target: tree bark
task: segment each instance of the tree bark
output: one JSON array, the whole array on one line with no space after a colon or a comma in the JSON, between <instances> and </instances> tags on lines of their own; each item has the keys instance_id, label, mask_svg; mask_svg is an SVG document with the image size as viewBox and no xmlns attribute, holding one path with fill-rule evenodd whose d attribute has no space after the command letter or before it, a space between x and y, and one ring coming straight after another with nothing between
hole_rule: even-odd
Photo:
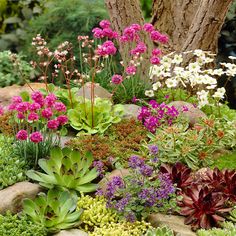
<instances>
[{"instance_id":1,"label":"tree bark","mask_svg":"<svg viewBox=\"0 0 236 236\"><path fill-rule=\"evenodd\" d=\"M229 7L233 0L176 0L172 1L166 0L153 0L153 16L151 21L155 26L159 30L163 33L166 33L170 38L169 46L171 51L185 51L197 49L208 50L217 53L217 48L218 36L225 19Z\"/></svg>"}]
</instances>

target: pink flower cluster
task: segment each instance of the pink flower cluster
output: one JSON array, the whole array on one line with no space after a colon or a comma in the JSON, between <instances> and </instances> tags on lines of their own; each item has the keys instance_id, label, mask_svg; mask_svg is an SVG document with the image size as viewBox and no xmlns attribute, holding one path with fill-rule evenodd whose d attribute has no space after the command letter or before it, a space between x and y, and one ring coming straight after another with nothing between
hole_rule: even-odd
<instances>
[{"instance_id":1,"label":"pink flower cluster","mask_svg":"<svg viewBox=\"0 0 236 236\"><path fill-rule=\"evenodd\" d=\"M45 96L39 91L34 91L31 96L32 102L24 102L20 96L16 96L12 98L12 102L8 109L16 113L16 117L20 120L26 121L30 126L32 123L32 128L36 126L36 122L43 130L45 126L50 130L55 131L61 126L66 124L68 120L67 116L64 114L66 111L66 107L63 103L58 101L57 97L52 93ZM20 130L16 135L17 140L28 140L28 135L31 142L37 143L43 141L43 135L39 131L33 132L29 136L27 130Z\"/></svg>"},{"instance_id":2,"label":"pink flower cluster","mask_svg":"<svg viewBox=\"0 0 236 236\"><path fill-rule=\"evenodd\" d=\"M111 23L107 20L102 20L99 24L100 28L97 27L92 30L93 34L93 37L96 38L101 38L99 39L103 38L114 39L118 38L118 34L117 32L112 30L110 26L111 26Z\"/></svg>"},{"instance_id":3,"label":"pink flower cluster","mask_svg":"<svg viewBox=\"0 0 236 236\"><path fill-rule=\"evenodd\" d=\"M101 45L99 45L97 51L96 49L96 53L97 55L105 57L105 56L114 55L116 54L117 50L113 42L109 40L105 42Z\"/></svg>"}]
</instances>

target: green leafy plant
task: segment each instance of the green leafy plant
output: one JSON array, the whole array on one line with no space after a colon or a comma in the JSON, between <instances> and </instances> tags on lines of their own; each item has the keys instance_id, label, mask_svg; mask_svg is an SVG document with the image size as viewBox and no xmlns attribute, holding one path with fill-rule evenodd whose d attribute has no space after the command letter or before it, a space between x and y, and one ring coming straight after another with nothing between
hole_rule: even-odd
<instances>
[{"instance_id":1,"label":"green leafy plant","mask_svg":"<svg viewBox=\"0 0 236 236\"><path fill-rule=\"evenodd\" d=\"M228 120L224 118L217 118L211 117L201 121L192 128L194 129L188 129L185 123L181 124L181 120L177 123L170 127L158 128L155 134L148 134L149 138L151 139L151 143L158 145L160 151L159 153L159 157L161 161L170 163L174 163L178 161L185 163L192 169L196 169L203 166L208 166L213 164L213 159L218 151L224 149L233 149L235 146L236 137L235 126L234 122Z\"/></svg>"},{"instance_id":2,"label":"green leafy plant","mask_svg":"<svg viewBox=\"0 0 236 236\"><path fill-rule=\"evenodd\" d=\"M8 138L1 135L0 138L0 189L2 189L9 186L21 181L24 181L26 178L25 172L27 168L27 166L24 160L23 160L18 156L14 154L14 148L12 145L13 140L12 138Z\"/></svg>"},{"instance_id":3,"label":"green leafy plant","mask_svg":"<svg viewBox=\"0 0 236 236\"><path fill-rule=\"evenodd\" d=\"M79 131L83 131L90 134L94 134L96 133L103 134L113 123L117 123L121 121L121 117L123 113L123 106L119 104L113 106L111 101L104 99L96 98L93 105L92 105L90 100L85 99L85 101L83 101L82 97L80 102L75 108L68 111L68 115L70 124L74 129Z\"/></svg>"},{"instance_id":4,"label":"green leafy plant","mask_svg":"<svg viewBox=\"0 0 236 236\"><path fill-rule=\"evenodd\" d=\"M13 84L17 84L21 85L25 83L31 79L35 76L35 72L33 68L31 67L29 63L24 60L22 55L18 54L11 53L10 51L4 51L0 52L0 87L3 87L8 86Z\"/></svg>"},{"instance_id":5,"label":"green leafy plant","mask_svg":"<svg viewBox=\"0 0 236 236\"><path fill-rule=\"evenodd\" d=\"M44 226L50 233L59 231L63 229L73 228L79 224L79 220L83 210L76 211L76 202L74 198L70 194L68 191L61 192L55 189L50 189L47 194L41 192L35 200L25 199L23 203L23 211L33 222Z\"/></svg>"},{"instance_id":6,"label":"green leafy plant","mask_svg":"<svg viewBox=\"0 0 236 236\"><path fill-rule=\"evenodd\" d=\"M0 235L3 236L16 236L20 235L23 236L33 236L31 235L38 236L47 236L47 232L46 228L42 225L36 223L29 220L26 215L20 215L22 216L17 215L13 215L9 212L7 212L4 216L0 214Z\"/></svg>"},{"instance_id":7,"label":"green leafy plant","mask_svg":"<svg viewBox=\"0 0 236 236\"><path fill-rule=\"evenodd\" d=\"M153 229L151 229L147 231L146 236L174 236L174 234L173 230L172 230L169 228L165 226L161 227L160 227Z\"/></svg>"},{"instance_id":8,"label":"green leafy plant","mask_svg":"<svg viewBox=\"0 0 236 236\"><path fill-rule=\"evenodd\" d=\"M224 228L214 228L207 230L201 229L197 231L197 235L200 236L226 236L224 235L231 236L235 236L236 234L236 229L235 225L231 222L224 222L220 225Z\"/></svg>"},{"instance_id":9,"label":"green leafy plant","mask_svg":"<svg viewBox=\"0 0 236 236\"><path fill-rule=\"evenodd\" d=\"M82 157L78 151L74 151L68 148L61 149L58 147L56 147L51 150L49 160L44 159L40 159L38 164L45 173L41 173L37 171L31 170L27 171L27 176L34 180L38 181L40 185L41 185L47 188L52 188L55 186L71 190L75 190L79 192L91 192L96 190L97 186L96 184L90 183L93 180L98 176L98 171L94 168L90 170L93 159L91 153L86 153L86 155Z\"/></svg>"}]
</instances>

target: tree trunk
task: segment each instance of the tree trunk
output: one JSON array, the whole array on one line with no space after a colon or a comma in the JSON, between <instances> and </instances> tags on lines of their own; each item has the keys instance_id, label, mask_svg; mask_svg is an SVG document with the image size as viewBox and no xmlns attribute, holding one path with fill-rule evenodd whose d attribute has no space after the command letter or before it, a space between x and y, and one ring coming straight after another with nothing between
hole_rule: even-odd
<instances>
[{"instance_id":1,"label":"tree trunk","mask_svg":"<svg viewBox=\"0 0 236 236\"><path fill-rule=\"evenodd\" d=\"M225 19L229 7L233 0L176 0L172 1L160 0L153 0L153 16L151 21L160 32L165 33L170 37L169 46L171 51L185 51L197 49L208 50L217 53L217 48L218 36Z\"/></svg>"},{"instance_id":2,"label":"tree trunk","mask_svg":"<svg viewBox=\"0 0 236 236\"><path fill-rule=\"evenodd\" d=\"M141 26L144 22L144 19L142 13L140 2L139 0L105 0L105 3L113 26L116 31L121 34L123 32L124 28L134 23L141 24Z\"/></svg>"}]
</instances>

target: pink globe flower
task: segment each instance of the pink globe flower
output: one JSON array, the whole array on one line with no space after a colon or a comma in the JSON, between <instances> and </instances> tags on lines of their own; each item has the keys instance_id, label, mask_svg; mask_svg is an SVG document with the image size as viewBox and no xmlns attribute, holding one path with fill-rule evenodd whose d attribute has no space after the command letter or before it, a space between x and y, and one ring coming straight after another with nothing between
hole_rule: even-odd
<instances>
[{"instance_id":1,"label":"pink globe flower","mask_svg":"<svg viewBox=\"0 0 236 236\"><path fill-rule=\"evenodd\" d=\"M104 37L103 32L103 30L99 28L94 28L92 31L94 39L95 38L103 38Z\"/></svg>"},{"instance_id":2,"label":"pink globe flower","mask_svg":"<svg viewBox=\"0 0 236 236\"><path fill-rule=\"evenodd\" d=\"M38 143L43 141L43 137L41 133L38 131L34 132L30 135L30 141L34 143Z\"/></svg>"},{"instance_id":3,"label":"pink globe flower","mask_svg":"<svg viewBox=\"0 0 236 236\"><path fill-rule=\"evenodd\" d=\"M152 55L154 56L158 56L162 54L161 50L156 48L152 50Z\"/></svg>"},{"instance_id":4,"label":"pink globe flower","mask_svg":"<svg viewBox=\"0 0 236 236\"><path fill-rule=\"evenodd\" d=\"M50 129L54 129L52 130L58 129L59 123L59 121L57 120L49 120L47 124L47 127Z\"/></svg>"},{"instance_id":5,"label":"pink globe flower","mask_svg":"<svg viewBox=\"0 0 236 236\"><path fill-rule=\"evenodd\" d=\"M18 112L24 112L28 111L30 104L27 102L20 102L22 103L18 103L15 108Z\"/></svg>"},{"instance_id":6,"label":"pink globe flower","mask_svg":"<svg viewBox=\"0 0 236 236\"><path fill-rule=\"evenodd\" d=\"M22 101L22 97L18 96L13 96L11 100L13 104L14 102L14 104L21 103L23 100Z\"/></svg>"},{"instance_id":7,"label":"pink globe flower","mask_svg":"<svg viewBox=\"0 0 236 236\"><path fill-rule=\"evenodd\" d=\"M57 97L52 93L46 96L44 101L46 106L49 107L50 107L54 104L57 99Z\"/></svg>"},{"instance_id":8,"label":"pink globe flower","mask_svg":"<svg viewBox=\"0 0 236 236\"><path fill-rule=\"evenodd\" d=\"M16 135L16 139L23 141L23 140L27 140L28 136L28 134L26 130L22 130L18 131L18 133Z\"/></svg>"},{"instance_id":9,"label":"pink globe flower","mask_svg":"<svg viewBox=\"0 0 236 236\"><path fill-rule=\"evenodd\" d=\"M57 121L59 122L59 125L63 125L67 123L68 121L68 117L65 115L61 115L57 117Z\"/></svg>"},{"instance_id":10,"label":"pink globe flower","mask_svg":"<svg viewBox=\"0 0 236 236\"><path fill-rule=\"evenodd\" d=\"M32 100L37 103L38 103L42 106L44 103L44 98L43 94L39 91L36 91L32 93L31 96Z\"/></svg>"},{"instance_id":11,"label":"pink globe flower","mask_svg":"<svg viewBox=\"0 0 236 236\"><path fill-rule=\"evenodd\" d=\"M155 29L153 25L149 23L145 23L143 26L143 30L150 33L151 32Z\"/></svg>"},{"instance_id":12,"label":"pink globe flower","mask_svg":"<svg viewBox=\"0 0 236 236\"><path fill-rule=\"evenodd\" d=\"M97 51L96 49L96 53L100 56L104 56L115 55L117 50L112 41L109 40L105 42L101 45L99 45Z\"/></svg>"},{"instance_id":13,"label":"pink globe flower","mask_svg":"<svg viewBox=\"0 0 236 236\"><path fill-rule=\"evenodd\" d=\"M25 115L23 113L19 112L18 114L17 112L17 118L21 120L25 119Z\"/></svg>"},{"instance_id":14,"label":"pink globe flower","mask_svg":"<svg viewBox=\"0 0 236 236\"><path fill-rule=\"evenodd\" d=\"M38 114L34 112L31 112L28 116L28 120L31 121L37 121L39 118Z\"/></svg>"},{"instance_id":15,"label":"pink globe flower","mask_svg":"<svg viewBox=\"0 0 236 236\"><path fill-rule=\"evenodd\" d=\"M1 117L4 113L4 107L0 105L0 115Z\"/></svg>"},{"instance_id":16,"label":"pink globe flower","mask_svg":"<svg viewBox=\"0 0 236 236\"><path fill-rule=\"evenodd\" d=\"M47 119L50 119L52 117L53 113L51 109L52 108L47 108L41 111L43 112L41 114L43 115L41 116Z\"/></svg>"},{"instance_id":17,"label":"pink globe flower","mask_svg":"<svg viewBox=\"0 0 236 236\"><path fill-rule=\"evenodd\" d=\"M136 32L141 30L143 28L138 24L132 24L130 27L136 31Z\"/></svg>"},{"instance_id":18,"label":"pink globe flower","mask_svg":"<svg viewBox=\"0 0 236 236\"><path fill-rule=\"evenodd\" d=\"M129 75L135 75L137 68L134 66L128 66L126 69L126 73Z\"/></svg>"},{"instance_id":19,"label":"pink globe flower","mask_svg":"<svg viewBox=\"0 0 236 236\"><path fill-rule=\"evenodd\" d=\"M53 108L59 112L66 112L66 106L61 102L55 102L53 106Z\"/></svg>"},{"instance_id":20,"label":"pink globe flower","mask_svg":"<svg viewBox=\"0 0 236 236\"><path fill-rule=\"evenodd\" d=\"M99 24L100 27L104 29L107 28L109 28L111 25L110 21L106 20L102 20Z\"/></svg>"},{"instance_id":21,"label":"pink globe flower","mask_svg":"<svg viewBox=\"0 0 236 236\"><path fill-rule=\"evenodd\" d=\"M150 60L151 64L156 65L160 64L160 58L159 58L155 56L151 57Z\"/></svg>"},{"instance_id":22,"label":"pink globe flower","mask_svg":"<svg viewBox=\"0 0 236 236\"><path fill-rule=\"evenodd\" d=\"M36 111L40 109L41 109L41 105L37 103L33 102L35 103L30 104L29 106L29 110L32 111Z\"/></svg>"},{"instance_id":23,"label":"pink globe flower","mask_svg":"<svg viewBox=\"0 0 236 236\"><path fill-rule=\"evenodd\" d=\"M116 74L112 76L111 82L116 85L121 84L123 81L123 77L120 75Z\"/></svg>"},{"instance_id":24,"label":"pink globe flower","mask_svg":"<svg viewBox=\"0 0 236 236\"><path fill-rule=\"evenodd\" d=\"M104 37L108 37L110 39L114 38L113 37L113 30L110 28L105 28L104 30L103 28L103 33Z\"/></svg>"},{"instance_id":25,"label":"pink globe flower","mask_svg":"<svg viewBox=\"0 0 236 236\"><path fill-rule=\"evenodd\" d=\"M169 39L168 36L164 35L161 35L160 39L159 37L159 42L160 42L164 44L166 44L167 43Z\"/></svg>"}]
</instances>

